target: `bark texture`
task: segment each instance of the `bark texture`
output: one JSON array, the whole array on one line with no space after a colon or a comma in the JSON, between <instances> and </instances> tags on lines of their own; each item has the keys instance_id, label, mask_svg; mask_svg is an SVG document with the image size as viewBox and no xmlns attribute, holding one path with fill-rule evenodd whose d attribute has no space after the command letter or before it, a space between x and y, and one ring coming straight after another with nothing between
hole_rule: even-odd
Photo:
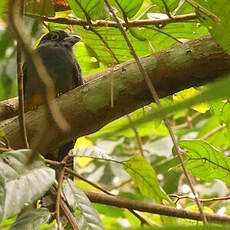
<instances>
[{"instance_id":1,"label":"bark texture","mask_svg":"<svg viewBox=\"0 0 230 230\"><path fill-rule=\"evenodd\" d=\"M49 127L42 142L38 147L39 152L44 152L55 148L70 140L74 137L78 137L92 133L98 130L108 123L145 105L153 101L146 86L143 76L141 75L135 62L131 61L123 64L118 65L99 74L91 76L91 78L97 78L80 87L65 94L56 99L57 103L61 110L64 116L71 126L71 130L67 133L63 133L53 124L49 122ZM198 86L225 76L230 73L230 57L209 37L203 37L203 38L148 56L141 58L141 61L148 73L158 93L161 98L192 86ZM42 106L35 110L27 112L25 115L28 138L30 143L34 143L37 137L39 132L49 119L46 115L45 108L46 107ZM5 123L2 129L12 148L16 149L21 148L23 144L19 129L18 119L16 118ZM114 78L114 108L110 108L110 88L111 78ZM0 104L0 118L3 113L3 108Z\"/></svg>"}]
</instances>

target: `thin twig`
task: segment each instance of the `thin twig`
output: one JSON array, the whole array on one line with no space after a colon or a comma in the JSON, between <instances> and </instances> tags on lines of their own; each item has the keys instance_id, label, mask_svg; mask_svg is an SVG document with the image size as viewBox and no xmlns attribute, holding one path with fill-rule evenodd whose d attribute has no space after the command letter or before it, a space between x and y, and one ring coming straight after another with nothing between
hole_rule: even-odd
<instances>
[{"instance_id":1,"label":"thin twig","mask_svg":"<svg viewBox=\"0 0 230 230\"><path fill-rule=\"evenodd\" d=\"M115 195L111 193L106 190L100 186L93 182L88 180L84 177L70 169L66 167L65 170L68 173L80 179L81 180L82 180L94 187L98 189L104 193L111 196L113 196ZM131 213L137 217L141 222L143 224L149 225L149 223L141 216L133 210L132 209L128 209Z\"/></svg>"},{"instance_id":2,"label":"thin twig","mask_svg":"<svg viewBox=\"0 0 230 230\"><path fill-rule=\"evenodd\" d=\"M129 25L128 17L127 16L125 12L120 3L116 0L115 0L116 4L117 4L121 11L125 22L126 22L127 26Z\"/></svg>"},{"instance_id":3,"label":"thin twig","mask_svg":"<svg viewBox=\"0 0 230 230\"><path fill-rule=\"evenodd\" d=\"M107 42L101 35L98 31L97 31L91 26L90 25L90 30L96 34L102 42L106 48L107 50L116 62L118 64L120 63L116 56L112 50L109 46ZM114 108L114 79L112 75L110 85L110 98L111 108Z\"/></svg>"},{"instance_id":4,"label":"thin twig","mask_svg":"<svg viewBox=\"0 0 230 230\"><path fill-rule=\"evenodd\" d=\"M222 197L216 197L208 198L200 199L200 201L205 202L220 201L225 201L230 199L230 196L226 196ZM184 195L180 196L176 194L169 194L169 197L176 198L177 200L186 199L190 199L194 200L194 198L187 195Z\"/></svg>"},{"instance_id":5,"label":"thin twig","mask_svg":"<svg viewBox=\"0 0 230 230\"><path fill-rule=\"evenodd\" d=\"M159 33L160 33L172 39L181 44L182 44L184 43L172 35L169 34L165 32L161 29L154 28L152 27L144 26L144 28L156 31Z\"/></svg>"},{"instance_id":6,"label":"thin twig","mask_svg":"<svg viewBox=\"0 0 230 230\"><path fill-rule=\"evenodd\" d=\"M134 131L138 146L140 153L143 157L145 157L144 155L144 151L142 146L143 146L141 138L136 127L134 126L132 118L130 114L128 114L127 117L133 130Z\"/></svg>"},{"instance_id":7,"label":"thin twig","mask_svg":"<svg viewBox=\"0 0 230 230\"><path fill-rule=\"evenodd\" d=\"M60 200L60 205L64 213L64 214L74 230L78 230L79 229L75 218L69 209L67 205L63 199L62 196ZM50 191L53 196L56 196L57 191L57 187L56 183L51 186Z\"/></svg>"},{"instance_id":8,"label":"thin twig","mask_svg":"<svg viewBox=\"0 0 230 230\"><path fill-rule=\"evenodd\" d=\"M65 167L65 172L69 173L69 174L74 176L81 180L82 180L87 183L101 191L106 194L111 196L115 196L114 195L100 186L95 183L88 180L86 178L70 169L67 167ZM131 213L137 217L141 222L143 224L149 225L149 223L141 216L133 210L129 209L128 209ZM46 159L46 163L50 164L56 167L60 167L60 165L63 165L63 162L59 162Z\"/></svg>"},{"instance_id":9,"label":"thin twig","mask_svg":"<svg viewBox=\"0 0 230 230\"><path fill-rule=\"evenodd\" d=\"M134 210L130 209L128 209L129 211L141 221L141 225L147 224L145 225L149 225L151 224L147 222L139 213Z\"/></svg>"},{"instance_id":10,"label":"thin twig","mask_svg":"<svg viewBox=\"0 0 230 230\"><path fill-rule=\"evenodd\" d=\"M62 162L52 160L46 159L45 158L45 163L49 165L51 165L55 167L59 167L63 166Z\"/></svg>"},{"instance_id":11,"label":"thin twig","mask_svg":"<svg viewBox=\"0 0 230 230\"><path fill-rule=\"evenodd\" d=\"M92 27L90 27L90 30L96 34L102 42L107 50L116 62L117 64L121 64L120 63L118 59L112 50L109 46L108 43L101 35L97 30Z\"/></svg>"},{"instance_id":12,"label":"thin twig","mask_svg":"<svg viewBox=\"0 0 230 230\"><path fill-rule=\"evenodd\" d=\"M91 25L91 19L87 12L78 0L75 0L75 1L83 12L89 25Z\"/></svg>"},{"instance_id":13,"label":"thin twig","mask_svg":"<svg viewBox=\"0 0 230 230\"><path fill-rule=\"evenodd\" d=\"M186 117L186 119L187 117L186 122L183 123L175 126L174 129L177 130L184 128L188 128L187 127L191 128L192 123L201 116L201 113L197 112L192 115L193 116Z\"/></svg>"},{"instance_id":14,"label":"thin twig","mask_svg":"<svg viewBox=\"0 0 230 230\"><path fill-rule=\"evenodd\" d=\"M21 133L25 148L29 148L29 144L28 142L26 128L24 112L24 93L23 86L24 88L23 82L23 78L22 59L22 50L21 45L19 39L17 42L17 72L18 90L18 99L19 109L19 113L18 118L19 116L19 122ZM19 10L19 17L22 19L19 21L23 22L24 4L24 0L22 0L20 1Z\"/></svg>"},{"instance_id":15,"label":"thin twig","mask_svg":"<svg viewBox=\"0 0 230 230\"><path fill-rule=\"evenodd\" d=\"M205 140L212 136L223 129L227 127L226 124L224 124L222 125L217 127L213 129L209 132L207 133L202 137L201 136L201 140Z\"/></svg>"},{"instance_id":16,"label":"thin twig","mask_svg":"<svg viewBox=\"0 0 230 230\"><path fill-rule=\"evenodd\" d=\"M166 0L162 0L163 4L164 5L167 16L172 19L173 17L173 15L172 15L168 6L166 2L164 1Z\"/></svg>"},{"instance_id":17,"label":"thin twig","mask_svg":"<svg viewBox=\"0 0 230 230\"><path fill-rule=\"evenodd\" d=\"M42 21L42 24L50 33L51 29L50 27L49 24L44 21Z\"/></svg>"},{"instance_id":18,"label":"thin twig","mask_svg":"<svg viewBox=\"0 0 230 230\"><path fill-rule=\"evenodd\" d=\"M106 190L100 186L93 182L88 180L84 177L77 173L67 167L65 167L65 171L69 174L74 176L83 181L98 189L99 190L108 195L114 196L115 195L111 193Z\"/></svg>"},{"instance_id":19,"label":"thin twig","mask_svg":"<svg viewBox=\"0 0 230 230\"><path fill-rule=\"evenodd\" d=\"M132 180L133 179L130 179L126 180L117 185L112 187L107 190L111 191L117 189L131 182Z\"/></svg>"},{"instance_id":20,"label":"thin twig","mask_svg":"<svg viewBox=\"0 0 230 230\"><path fill-rule=\"evenodd\" d=\"M114 12L108 0L104 0L108 8L112 15L113 15L114 19L119 26L119 28L124 37L129 48L131 53L136 61L137 65L145 80L151 94L154 100L159 108L162 108L158 95L149 77L147 72L142 65L139 58L138 57L124 29L124 28ZM183 159L182 154L177 143L177 142L169 121L167 117L164 120L165 124L168 129L169 132L175 148L179 158L182 165L183 170L186 177L190 186L192 192L195 197L200 213L202 219L204 224L207 224L207 220L203 212L203 209L201 204L198 198L196 193L189 175Z\"/></svg>"},{"instance_id":21,"label":"thin twig","mask_svg":"<svg viewBox=\"0 0 230 230\"><path fill-rule=\"evenodd\" d=\"M121 22L124 27L140 27L152 25L158 26L161 25L166 25L172 23L182 22L189 21L198 19L197 15L193 13L189 14L174 16L172 20L172 18L156 19L147 19L133 20L129 20L128 26L126 22ZM53 22L61 24L77 25L82 26L86 28L90 26L88 22L77 18L66 18L58 17L60 18L53 17L53 18L28 14L26 15L43 21ZM113 27L117 28L118 26L116 22L108 20L97 20L95 21L91 21L91 25L94 27Z\"/></svg>"},{"instance_id":22,"label":"thin twig","mask_svg":"<svg viewBox=\"0 0 230 230\"><path fill-rule=\"evenodd\" d=\"M86 178L72 170L72 169L69 168L64 166L63 162L54 161L46 159L45 160L46 163L56 167L60 167L61 165L65 167L65 172L66 172L71 175L72 175L85 182L96 188L101 191L108 195L112 195L113 197L113 194L109 192L100 186L95 183L88 180Z\"/></svg>"},{"instance_id":23,"label":"thin twig","mask_svg":"<svg viewBox=\"0 0 230 230\"><path fill-rule=\"evenodd\" d=\"M56 217L57 225L57 229L60 230L60 205L61 199L62 185L65 173L65 169L66 169L65 167L66 163L68 160L70 156L68 155L66 155L62 161L63 162L61 162L63 166L60 171L59 174L58 182L58 186L56 202Z\"/></svg>"},{"instance_id":24,"label":"thin twig","mask_svg":"<svg viewBox=\"0 0 230 230\"><path fill-rule=\"evenodd\" d=\"M60 200L60 205L62 209L65 214L66 217L73 228L73 230L77 230L79 229L74 216L73 215L70 210L66 203L65 203L63 199Z\"/></svg>"},{"instance_id":25,"label":"thin twig","mask_svg":"<svg viewBox=\"0 0 230 230\"><path fill-rule=\"evenodd\" d=\"M111 108L114 108L114 76L112 75L110 83L110 100Z\"/></svg>"},{"instance_id":26,"label":"thin twig","mask_svg":"<svg viewBox=\"0 0 230 230\"><path fill-rule=\"evenodd\" d=\"M215 22L220 22L220 21L219 17L218 17L210 11L202 6L198 3L193 0L186 0L187 2L199 11L200 11L209 17Z\"/></svg>"},{"instance_id":27,"label":"thin twig","mask_svg":"<svg viewBox=\"0 0 230 230\"><path fill-rule=\"evenodd\" d=\"M91 20L92 21L86 10L82 7L81 3L77 0L76 1L78 5L82 10L85 16L88 23L88 26L83 28L91 29L90 30L94 33L95 33L102 42L106 48L107 50L114 59L118 65L120 63L116 56L112 50L109 46L107 42L96 29L93 28L92 24ZM111 108L114 108L114 80L112 76L110 84L110 96Z\"/></svg>"}]
</instances>

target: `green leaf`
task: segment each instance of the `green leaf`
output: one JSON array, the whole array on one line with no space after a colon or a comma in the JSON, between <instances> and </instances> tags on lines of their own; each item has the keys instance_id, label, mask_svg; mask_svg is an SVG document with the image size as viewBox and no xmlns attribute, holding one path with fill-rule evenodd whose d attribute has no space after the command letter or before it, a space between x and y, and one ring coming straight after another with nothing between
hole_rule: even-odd
<instances>
[{"instance_id":1,"label":"green leaf","mask_svg":"<svg viewBox=\"0 0 230 230\"><path fill-rule=\"evenodd\" d=\"M224 154L206 142L201 140L184 140L179 142L180 147L185 149L187 153L185 157L186 159L186 164L187 168L192 175L197 177L205 181L211 181L214 179L219 179L225 182L230 186L229 172L230 174L230 158L225 156Z\"/></svg>"},{"instance_id":2,"label":"green leaf","mask_svg":"<svg viewBox=\"0 0 230 230\"><path fill-rule=\"evenodd\" d=\"M5 219L1 222L0 227L1 230L9 230L11 226L16 220L16 216L13 217L8 219Z\"/></svg>"},{"instance_id":3,"label":"green leaf","mask_svg":"<svg viewBox=\"0 0 230 230\"><path fill-rule=\"evenodd\" d=\"M168 131L162 122L158 120L150 120L147 122L143 124L139 125L135 127L135 122L140 119L144 119L146 115L148 115L149 111L152 110L151 106L146 106L146 107L139 109L135 111L130 114L132 120L134 124L132 125L128 119L126 115L108 124L98 131L90 135L89 136L89 137L94 139L99 138L105 138L105 139L109 136L119 136L126 137L130 138L135 136L134 127L137 129L138 133L141 137L148 136L164 136L168 135ZM125 128L123 130L123 127L127 127Z\"/></svg>"},{"instance_id":4,"label":"green leaf","mask_svg":"<svg viewBox=\"0 0 230 230\"><path fill-rule=\"evenodd\" d=\"M39 156L35 159L32 164L26 166L28 160L31 156L32 152L31 150L18 150L0 154L0 220L3 218L7 218L17 214L28 204L33 202L38 199L45 194L53 183L55 179L55 171L52 169L45 166L43 158Z\"/></svg>"},{"instance_id":5,"label":"green leaf","mask_svg":"<svg viewBox=\"0 0 230 230\"><path fill-rule=\"evenodd\" d=\"M107 64L117 64L117 62L110 52L112 52L120 62L124 62L133 58L121 32L116 28L109 28L103 27L99 28L95 28L96 33L89 30L86 30L78 26L73 26L77 32L81 37L88 50L89 54L94 57L100 62ZM129 31L126 32L138 56L143 56L151 53L149 46L147 41L142 41L138 40L131 35ZM107 48L103 42L100 37L106 42L109 48Z\"/></svg>"},{"instance_id":6,"label":"green leaf","mask_svg":"<svg viewBox=\"0 0 230 230\"><path fill-rule=\"evenodd\" d=\"M214 225L202 226L188 226L184 225L186 226L179 225L181 226L176 225L178 226L169 226L157 228L154 228L154 229L158 230L156 229L163 230L227 230L230 228L227 226L218 226ZM152 230L153 228L151 227L143 228L146 230ZM187 225L189 224L187 223L186 223Z\"/></svg>"},{"instance_id":7,"label":"green leaf","mask_svg":"<svg viewBox=\"0 0 230 230\"><path fill-rule=\"evenodd\" d=\"M34 229L39 229L40 226L48 222L48 221L51 216L48 209L44 208L42 208L38 209L30 210L21 214L17 219L15 223L11 226L11 230L17 230Z\"/></svg>"},{"instance_id":8,"label":"green leaf","mask_svg":"<svg viewBox=\"0 0 230 230\"><path fill-rule=\"evenodd\" d=\"M203 23L209 30L211 34L218 44L225 50L229 53L230 53L230 43L229 39L230 35L230 22L229 17L230 7L229 0L205 0L207 1L201 0L196 0L196 2L200 4L203 7L208 10L219 18L221 20L218 22L214 21L214 20L206 15L202 14L204 13L199 12L200 16L199 17L200 19Z\"/></svg>"},{"instance_id":9,"label":"green leaf","mask_svg":"<svg viewBox=\"0 0 230 230\"><path fill-rule=\"evenodd\" d=\"M100 160L115 161L112 157L105 153L99 148L95 146L90 146L88 147L80 147L76 149L73 149L73 156L76 157L86 157Z\"/></svg>"},{"instance_id":10,"label":"green leaf","mask_svg":"<svg viewBox=\"0 0 230 230\"><path fill-rule=\"evenodd\" d=\"M164 200L171 202L167 195L162 189L159 185L157 181L156 174L154 170L148 162L142 156L138 155L136 155L128 160L123 162L124 169L126 170L137 185L143 195L148 198L152 198L158 203L163 203Z\"/></svg>"},{"instance_id":11,"label":"green leaf","mask_svg":"<svg viewBox=\"0 0 230 230\"><path fill-rule=\"evenodd\" d=\"M81 7L79 7L78 3L77 5L77 1L73 0L67 0L68 3L70 7L73 11L76 16L82 19L86 19L85 15L81 8L82 7L86 12L90 18L94 20L99 18L100 15L102 11L104 5L104 1L102 0L78 0L79 4L80 2Z\"/></svg>"},{"instance_id":12,"label":"green leaf","mask_svg":"<svg viewBox=\"0 0 230 230\"><path fill-rule=\"evenodd\" d=\"M171 12L173 12L174 8L175 10L178 5L178 0L168 0L166 1L165 1L167 5ZM157 6L159 11L165 13L166 13L165 10L165 8L162 0L151 0L153 4Z\"/></svg>"},{"instance_id":13,"label":"green leaf","mask_svg":"<svg viewBox=\"0 0 230 230\"><path fill-rule=\"evenodd\" d=\"M32 0L28 0L26 1L25 2L25 12L28 14L43 16L51 17L56 15L55 14L55 13L51 0L44 0L36 1Z\"/></svg>"},{"instance_id":14,"label":"green leaf","mask_svg":"<svg viewBox=\"0 0 230 230\"><path fill-rule=\"evenodd\" d=\"M74 183L71 179L67 179L63 181L63 193L65 196L70 207L74 210L78 208L82 213L82 216L84 220L84 226L87 225L87 228L92 229L99 230L104 229L103 225L95 209L93 208L91 203L85 193L80 190Z\"/></svg>"},{"instance_id":15,"label":"green leaf","mask_svg":"<svg viewBox=\"0 0 230 230\"><path fill-rule=\"evenodd\" d=\"M137 13L141 7L143 3L143 0L137 0L133 1L127 0L117 0L118 3L122 9L125 13L128 18L132 18ZM117 6L116 1L112 0L111 2L110 0L110 4L116 7L116 9L120 11L120 9L118 5Z\"/></svg>"},{"instance_id":16,"label":"green leaf","mask_svg":"<svg viewBox=\"0 0 230 230\"><path fill-rule=\"evenodd\" d=\"M184 101L184 100L192 97L193 96L195 96L199 94L199 91L196 89L192 87L191 88L183 90L173 95L173 99L175 102L179 102ZM209 105L206 103L203 103L196 105L191 108L201 113L204 113L208 111L209 109Z\"/></svg>"},{"instance_id":17,"label":"green leaf","mask_svg":"<svg viewBox=\"0 0 230 230\"><path fill-rule=\"evenodd\" d=\"M100 62L106 64L117 64L117 62L113 55L118 59L120 63L133 59L133 58L123 36L117 28L95 28L96 33L89 30L86 30L78 26L74 26L75 30L81 37L87 51L87 52L79 53L83 47L81 46L78 54L78 50L76 48L76 52L81 64L81 60L87 61L89 66L89 64L93 65L98 68ZM172 46L173 45L186 39L194 39L206 34L207 34L207 29L203 26L197 26L197 23L192 22L190 23L180 23L167 25L165 28L159 29L154 28L149 26L144 28L133 28L127 31L127 34L138 56L142 56L150 54L154 51L158 51ZM86 55L93 57L95 58L90 61L86 59ZM99 36L101 36L108 46L107 48ZM75 46L78 47L79 45Z\"/></svg>"},{"instance_id":18,"label":"green leaf","mask_svg":"<svg viewBox=\"0 0 230 230\"><path fill-rule=\"evenodd\" d=\"M151 42L152 47L155 51L159 51L180 43L188 40L189 39L194 39L198 38L203 35L205 35L209 32L205 26L198 26L197 23L193 22L188 22L186 23L177 23L175 24L173 23L166 26L161 29L157 29L157 28L151 26L147 26L143 28L131 28L132 34L135 38L143 40Z\"/></svg>"},{"instance_id":19,"label":"green leaf","mask_svg":"<svg viewBox=\"0 0 230 230\"><path fill-rule=\"evenodd\" d=\"M222 109L220 118L222 122L223 122L227 124L229 127L230 119L230 103L225 103Z\"/></svg>"},{"instance_id":20,"label":"green leaf","mask_svg":"<svg viewBox=\"0 0 230 230\"><path fill-rule=\"evenodd\" d=\"M7 16L6 9L7 11L7 5L8 1L6 0L1 0L0 3L0 15L1 19L6 20Z\"/></svg>"},{"instance_id":21,"label":"green leaf","mask_svg":"<svg viewBox=\"0 0 230 230\"><path fill-rule=\"evenodd\" d=\"M7 49L13 46L13 42L14 42L12 38L12 36L7 28L5 31L1 31L0 29L0 45L1 43L0 50L0 58L2 59L6 56L5 53Z\"/></svg>"},{"instance_id":22,"label":"green leaf","mask_svg":"<svg viewBox=\"0 0 230 230\"><path fill-rule=\"evenodd\" d=\"M82 75L84 76L98 72L102 71L107 67L104 65L100 62L94 57L94 54L91 54L90 49L89 47L82 42L80 42L76 44L73 49L74 51L74 53L82 70Z\"/></svg>"},{"instance_id":23,"label":"green leaf","mask_svg":"<svg viewBox=\"0 0 230 230\"><path fill-rule=\"evenodd\" d=\"M213 101L224 97L230 96L230 89L229 91L230 85L230 77L221 80L215 83L210 85L208 88L198 95L190 98L179 103L165 107L161 109L156 110L155 112L149 113L143 118L141 118L132 123L134 124L133 125L137 126L146 122L148 122L154 119L158 119L174 113L181 110L194 106L203 102ZM116 132L121 132L121 131L126 129L132 125L126 125L116 130Z\"/></svg>"}]
</instances>

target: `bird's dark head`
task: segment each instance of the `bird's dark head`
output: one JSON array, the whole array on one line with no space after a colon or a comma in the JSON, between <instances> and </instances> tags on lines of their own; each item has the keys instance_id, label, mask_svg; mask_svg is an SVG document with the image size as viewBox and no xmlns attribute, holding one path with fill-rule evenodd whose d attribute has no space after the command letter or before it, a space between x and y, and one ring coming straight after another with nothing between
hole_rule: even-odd
<instances>
[{"instance_id":1,"label":"bird's dark head","mask_svg":"<svg viewBox=\"0 0 230 230\"><path fill-rule=\"evenodd\" d=\"M47 46L47 44L60 46L60 45L64 46L68 48L72 48L73 45L80 41L80 37L76 35L68 35L65 31L59 30L55 31L52 31L43 36L40 41L39 46L46 44Z\"/></svg>"}]
</instances>

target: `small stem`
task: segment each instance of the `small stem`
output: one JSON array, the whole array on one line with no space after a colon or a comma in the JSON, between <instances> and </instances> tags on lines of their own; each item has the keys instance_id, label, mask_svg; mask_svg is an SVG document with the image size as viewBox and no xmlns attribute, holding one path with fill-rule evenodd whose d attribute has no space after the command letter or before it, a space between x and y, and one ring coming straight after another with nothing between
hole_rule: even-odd
<instances>
[{"instance_id":1,"label":"small stem","mask_svg":"<svg viewBox=\"0 0 230 230\"><path fill-rule=\"evenodd\" d=\"M61 164L62 162L62 167L59 174L58 185L57 195L56 202L56 217L57 225L57 229L60 230L60 205L61 199L62 185L65 173L65 169L66 169L65 167L66 163L70 156L68 155L66 155L62 161Z\"/></svg>"},{"instance_id":2,"label":"small stem","mask_svg":"<svg viewBox=\"0 0 230 230\"><path fill-rule=\"evenodd\" d=\"M21 132L21 134L23 138L24 146L25 148L29 148L29 145L27 135L25 120L24 111L24 91L23 78L22 59L22 49L21 44L19 40L17 40L17 72L18 90L18 94L19 112L19 121ZM24 4L24 0L21 0L19 3L19 15L21 19L20 21L23 23Z\"/></svg>"},{"instance_id":3,"label":"small stem","mask_svg":"<svg viewBox=\"0 0 230 230\"><path fill-rule=\"evenodd\" d=\"M109 187L109 191L111 191L115 189L117 189L131 182L132 180L133 179L129 179L125 181L124 181L117 185L110 188Z\"/></svg>"},{"instance_id":4,"label":"small stem","mask_svg":"<svg viewBox=\"0 0 230 230\"><path fill-rule=\"evenodd\" d=\"M140 153L144 158L144 153L143 149L142 145L143 146L141 138L135 126L134 126L132 118L130 114L128 114L127 117L131 125L136 137L137 142L139 149Z\"/></svg>"},{"instance_id":5,"label":"small stem","mask_svg":"<svg viewBox=\"0 0 230 230\"><path fill-rule=\"evenodd\" d=\"M121 6L119 2L116 0L115 1L116 3L120 9L122 13L124 20L127 25L128 28L129 21L128 23L128 18L124 10Z\"/></svg>"},{"instance_id":6,"label":"small stem","mask_svg":"<svg viewBox=\"0 0 230 230\"><path fill-rule=\"evenodd\" d=\"M165 1L166 0L162 0L163 3L165 8L166 13L168 16L168 17L173 19L173 17L167 4Z\"/></svg>"},{"instance_id":7,"label":"small stem","mask_svg":"<svg viewBox=\"0 0 230 230\"><path fill-rule=\"evenodd\" d=\"M200 11L206 15L206 16L210 17L213 21L219 23L217 22L221 22L220 21L219 17L218 17L210 11L199 4L193 0L186 0L187 2L199 11Z\"/></svg>"},{"instance_id":8,"label":"small stem","mask_svg":"<svg viewBox=\"0 0 230 230\"><path fill-rule=\"evenodd\" d=\"M78 0L75 0L75 1L83 12L89 25L91 25L91 19L87 12Z\"/></svg>"},{"instance_id":9,"label":"small stem","mask_svg":"<svg viewBox=\"0 0 230 230\"><path fill-rule=\"evenodd\" d=\"M75 218L69 209L67 205L63 199L62 196L60 200L60 205L62 209L64 214L74 230L78 230L79 229ZM50 190L51 194L54 196L56 196L57 186L55 182L51 187Z\"/></svg>"},{"instance_id":10,"label":"small stem","mask_svg":"<svg viewBox=\"0 0 230 230\"><path fill-rule=\"evenodd\" d=\"M201 139L201 140L205 140L212 136L213 135L214 135L218 132L222 130L227 127L224 123L223 125L217 127L213 129L209 132L204 135Z\"/></svg>"},{"instance_id":11,"label":"small stem","mask_svg":"<svg viewBox=\"0 0 230 230\"><path fill-rule=\"evenodd\" d=\"M88 180L84 177L70 169L66 167L65 170L67 173L72 175L85 182L96 188L101 191L108 195L114 196L113 195L113 194L107 191L103 188L95 183Z\"/></svg>"},{"instance_id":12,"label":"small stem","mask_svg":"<svg viewBox=\"0 0 230 230\"><path fill-rule=\"evenodd\" d=\"M205 202L220 201L225 201L230 199L230 196L226 196L222 197L218 197L208 198L200 199L200 201ZM187 195L184 195L180 196L176 194L169 194L169 197L176 198L177 200L184 199L190 199L194 200L195 199Z\"/></svg>"}]
</instances>

